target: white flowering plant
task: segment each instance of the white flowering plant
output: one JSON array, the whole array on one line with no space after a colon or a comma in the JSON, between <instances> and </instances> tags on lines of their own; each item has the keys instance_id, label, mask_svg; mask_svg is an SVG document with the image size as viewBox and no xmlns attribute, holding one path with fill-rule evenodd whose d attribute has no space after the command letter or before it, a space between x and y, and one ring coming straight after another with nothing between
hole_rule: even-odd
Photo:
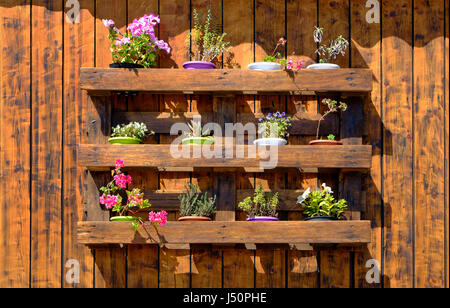
<instances>
[{"instance_id":1,"label":"white flowering plant","mask_svg":"<svg viewBox=\"0 0 450 308\"><path fill-rule=\"evenodd\" d=\"M113 131L111 136L112 138L121 137L129 137L138 139L142 141L143 141L149 136L154 134L154 132L153 131L149 131L147 127L144 123L132 122L133 123L119 125L115 127L113 127L112 131Z\"/></svg>"},{"instance_id":2,"label":"white flowering plant","mask_svg":"<svg viewBox=\"0 0 450 308\"><path fill-rule=\"evenodd\" d=\"M309 188L300 196L298 198L297 203L304 209L303 213L311 218L318 217L330 217L338 219L344 219L343 215L347 208L347 203L345 199L337 200L333 197L333 190L324 183L321 187L313 191Z\"/></svg>"}]
</instances>

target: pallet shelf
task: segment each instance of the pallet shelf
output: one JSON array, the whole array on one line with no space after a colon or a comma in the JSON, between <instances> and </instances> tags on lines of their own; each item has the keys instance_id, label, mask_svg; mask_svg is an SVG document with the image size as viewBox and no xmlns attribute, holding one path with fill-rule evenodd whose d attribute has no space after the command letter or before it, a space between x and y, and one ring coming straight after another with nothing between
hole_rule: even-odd
<instances>
[{"instance_id":1,"label":"pallet shelf","mask_svg":"<svg viewBox=\"0 0 450 308\"><path fill-rule=\"evenodd\" d=\"M108 95L112 92L139 92L162 93L183 93L187 94L200 93L254 94L290 92L321 92L366 93L372 92L372 70L364 69L314 70L304 70L297 72L278 71L268 72L245 70L200 70L144 69L81 68L80 83L83 90L89 91L91 95L103 96Z\"/></svg>"},{"instance_id":2,"label":"pallet shelf","mask_svg":"<svg viewBox=\"0 0 450 308\"><path fill-rule=\"evenodd\" d=\"M137 234L132 230L129 223L93 222L78 222L78 243L91 245L112 244L244 244L363 244L371 242L371 232L370 221L346 221L324 222L287 221L273 222L214 222L169 222L164 226L156 226L148 224L139 228Z\"/></svg>"},{"instance_id":3,"label":"pallet shelf","mask_svg":"<svg viewBox=\"0 0 450 308\"><path fill-rule=\"evenodd\" d=\"M199 168L260 168L260 163L268 159L248 158L249 148L253 148L258 154L258 147L240 146L230 149L236 153L241 148L245 154L245 158L171 158L171 145L79 145L78 158L79 164L88 168L97 170L114 166L118 157L126 161L127 167L168 168L184 168L188 167ZM363 145L334 146L285 146L277 148L278 156L277 168L323 168L354 169L358 170L370 168L372 163L372 147ZM270 150L264 147L260 157L265 156ZM223 146L221 154L226 151ZM187 148L194 152L193 147ZM201 150L202 146L196 149Z\"/></svg>"}]
</instances>

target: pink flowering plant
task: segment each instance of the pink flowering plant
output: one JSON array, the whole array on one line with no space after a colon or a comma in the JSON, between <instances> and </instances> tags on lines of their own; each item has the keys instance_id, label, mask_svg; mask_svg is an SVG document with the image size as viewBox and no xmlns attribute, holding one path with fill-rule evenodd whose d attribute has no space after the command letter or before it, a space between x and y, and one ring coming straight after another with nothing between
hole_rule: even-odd
<instances>
[{"instance_id":1,"label":"pink flowering plant","mask_svg":"<svg viewBox=\"0 0 450 308\"><path fill-rule=\"evenodd\" d=\"M304 64L303 60L295 60L295 62L291 56L289 59L284 58L279 50L280 50L281 47L285 47L287 43L287 39L285 37L281 37L278 42L272 54L264 59L264 62L278 62L287 70L300 70L303 68L303 64Z\"/></svg>"},{"instance_id":2,"label":"pink flowering plant","mask_svg":"<svg viewBox=\"0 0 450 308\"><path fill-rule=\"evenodd\" d=\"M142 193L140 189L136 188L130 191L126 189L132 182L131 176L124 174L121 169L125 167L124 161L120 159L116 160L115 168L112 172L113 180L105 186L100 188L102 194L100 198L100 204L104 205L106 208L115 212L120 216L124 216L128 213L133 215L134 219L132 222L133 230L137 231L140 224L144 224L144 221L139 217L135 216L139 210L148 209L151 205L147 199L144 199L144 193ZM159 213L153 213L154 219L150 219L151 222L156 222L163 226L167 221L167 213L163 211ZM126 194L126 203L124 203L123 192Z\"/></svg>"},{"instance_id":3,"label":"pink flowering plant","mask_svg":"<svg viewBox=\"0 0 450 308\"><path fill-rule=\"evenodd\" d=\"M126 33L121 33L113 20L103 20L104 25L109 29L109 38L111 42L111 50L114 63L130 63L142 65L147 68L156 66L158 54L162 49L170 55L171 49L167 43L158 39L155 33L155 28L160 22L160 17L150 14L134 20L127 28Z\"/></svg>"}]
</instances>

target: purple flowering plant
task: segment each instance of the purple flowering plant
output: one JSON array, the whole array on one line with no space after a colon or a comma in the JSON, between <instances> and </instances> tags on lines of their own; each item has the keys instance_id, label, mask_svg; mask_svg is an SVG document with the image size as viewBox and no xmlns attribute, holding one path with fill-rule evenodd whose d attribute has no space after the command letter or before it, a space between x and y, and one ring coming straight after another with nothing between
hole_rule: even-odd
<instances>
[{"instance_id":1,"label":"purple flowering plant","mask_svg":"<svg viewBox=\"0 0 450 308\"><path fill-rule=\"evenodd\" d=\"M275 113L269 113L266 117L259 120L259 134L264 138L283 138L285 139L289 137L289 132L288 134L289 129L292 125L291 121L291 117L287 116L285 112L281 113L279 111Z\"/></svg>"},{"instance_id":2,"label":"purple flowering plant","mask_svg":"<svg viewBox=\"0 0 450 308\"><path fill-rule=\"evenodd\" d=\"M115 63L130 63L139 64L147 68L156 66L157 57L160 51L163 50L170 54L171 49L167 43L158 39L155 33L155 28L160 22L160 17L150 14L134 20L131 24L129 24L125 33L121 33L113 20L103 20L104 25L109 29L109 33L108 37L111 42L111 49L113 61Z\"/></svg>"}]
</instances>

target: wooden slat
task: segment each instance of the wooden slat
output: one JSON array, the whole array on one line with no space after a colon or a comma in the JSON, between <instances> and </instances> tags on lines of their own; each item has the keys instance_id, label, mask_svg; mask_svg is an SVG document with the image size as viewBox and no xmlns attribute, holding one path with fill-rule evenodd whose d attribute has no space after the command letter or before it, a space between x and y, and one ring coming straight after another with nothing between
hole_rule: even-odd
<instances>
[{"instance_id":1,"label":"wooden slat","mask_svg":"<svg viewBox=\"0 0 450 308\"><path fill-rule=\"evenodd\" d=\"M314 243L318 244L331 243L362 244L370 242L370 222L366 221L314 222L289 221L282 221L278 222L260 222L256 223L244 222L169 222L164 226L147 225L140 228L136 234L132 229L130 223L92 222L78 222L78 242L82 244L157 244L161 243L180 244L245 244L249 243L266 244Z\"/></svg>"},{"instance_id":2,"label":"wooden slat","mask_svg":"<svg viewBox=\"0 0 450 308\"><path fill-rule=\"evenodd\" d=\"M171 157L170 145L131 145L123 146L101 145L79 145L79 150L78 154L79 164L90 168L107 167L113 167L117 158L124 159L128 167L186 167L211 168L215 167L240 168L260 167L260 162L267 161L260 158L236 158L232 159L222 158L183 158L175 159ZM278 168L333 168L356 169L365 169L371 167L371 162L372 146L338 146L334 147L320 146L284 146L278 148ZM248 153L248 146L238 146L238 150L243 147L244 153Z\"/></svg>"},{"instance_id":3,"label":"wooden slat","mask_svg":"<svg viewBox=\"0 0 450 308\"><path fill-rule=\"evenodd\" d=\"M30 284L30 228L24 225L30 222L30 161L31 153L30 149L31 135L30 116L31 112L30 99L31 94L30 59L31 55L30 26L30 0L22 1L1 0L0 5L0 38L2 45L0 52L0 288L27 288Z\"/></svg>"},{"instance_id":4,"label":"wooden slat","mask_svg":"<svg viewBox=\"0 0 450 308\"><path fill-rule=\"evenodd\" d=\"M259 92L263 93L311 91L328 92L372 92L372 74L370 70L364 69L316 70L304 70L294 73L290 73L283 71L266 72L246 70L196 70L144 69L135 70L119 69L85 68L81 68L81 85L82 89L90 91L133 91L159 93L210 92Z\"/></svg>"}]
</instances>

